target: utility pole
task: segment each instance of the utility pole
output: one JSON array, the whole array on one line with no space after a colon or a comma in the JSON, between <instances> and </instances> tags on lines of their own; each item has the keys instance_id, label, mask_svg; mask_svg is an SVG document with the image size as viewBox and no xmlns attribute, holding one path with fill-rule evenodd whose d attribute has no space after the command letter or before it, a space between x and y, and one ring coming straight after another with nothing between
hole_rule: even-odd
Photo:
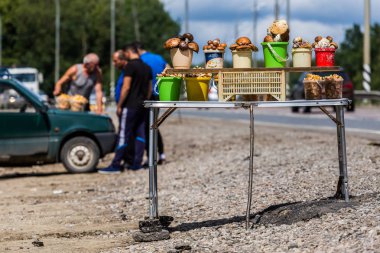
<instances>
[{"instance_id":1,"label":"utility pole","mask_svg":"<svg viewBox=\"0 0 380 253\"><path fill-rule=\"evenodd\" d=\"M234 26L234 38L238 38L239 36L239 31L238 22L236 22Z\"/></svg>"},{"instance_id":2,"label":"utility pole","mask_svg":"<svg viewBox=\"0 0 380 253\"><path fill-rule=\"evenodd\" d=\"M257 46L257 20L258 16L257 1L259 0L253 0L253 44ZM253 53L253 59L254 67L257 67L257 58L255 53Z\"/></svg>"},{"instance_id":3,"label":"utility pole","mask_svg":"<svg viewBox=\"0 0 380 253\"><path fill-rule=\"evenodd\" d=\"M111 69L110 78L110 94L111 102L114 98L115 92L115 67L113 64L113 54L115 51L115 0L111 0L110 4L111 20L110 39L111 43L110 48L110 71Z\"/></svg>"},{"instance_id":4,"label":"utility pole","mask_svg":"<svg viewBox=\"0 0 380 253\"><path fill-rule=\"evenodd\" d=\"M59 80L60 60L60 0L55 0L56 15L55 16L55 68L54 77L55 83Z\"/></svg>"},{"instance_id":5,"label":"utility pole","mask_svg":"<svg viewBox=\"0 0 380 253\"><path fill-rule=\"evenodd\" d=\"M188 33L189 31L189 5L188 0L185 0L185 33Z\"/></svg>"},{"instance_id":6,"label":"utility pole","mask_svg":"<svg viewBox=\"0 0 380 253\"><path fill-rule=\"evenodd\" d=\"M275 0L275 20L278 20L279 18L279 4L278 0Z\"/></svg>"},{"instance_id":7,"label":"utility pole","mask_svg":"<svg viewBox=\"0 0 380 253\"><path fill-rule=\"evenodd\" d=\"M0 14L0 68L2 65L2 18Z\"/></svg>"},{"instance_id":8,"label":"utility pole","mask_svg":"<svg viewBox=\"0 0 380 253\"><path fill-rule=\"evenodd\" d=\"M289 28L290 26L290 0L286 0L286 17L288 25ZM290 77L290 73L288 72L286 72L286 79L287 85L289 85ZM286 61L286 67L289 67L290 65L290 61L288 61L290 60ZM290 35L289 37L291 37Z\"/></svg>"},{"instance_id":9,"label":"utility pole","mask_svg":"<svg viewBox=\"0 0 380 253\"><path fill-rule=\"evenodd\" d=\"M371 65L370 58L370 7L370 0L365 0L364 14L364 43L363 54L364 54L363 61L363 88L368 92L372 91L371 90L371 70L370 63Z\"/></svg>"},{"instance_id":10,"label":"utility pole","mask_svg":"<svg viewBox=\"0 0 380 253\"><path fill-rule=\"evenodd\" d=\"M131 3L132 16L133 18L134 24L135 38L137 41L141 41L140 33L139 28L138 12L137 11L136 4L135 0L132 0Z\"/></svg>"}]
</instances>

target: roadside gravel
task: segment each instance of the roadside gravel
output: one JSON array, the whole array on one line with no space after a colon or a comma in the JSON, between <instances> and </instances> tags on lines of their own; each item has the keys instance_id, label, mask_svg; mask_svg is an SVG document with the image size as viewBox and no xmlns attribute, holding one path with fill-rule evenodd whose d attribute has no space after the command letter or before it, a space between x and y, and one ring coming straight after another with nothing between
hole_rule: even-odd
<instances>
[{"instance_id":1,"label":"roadside gravel","mask_svg":"<svg viewBox=\"0 0 380 253\"><path fill-rule=\"evenodd\" d=\"M28 170L17 168L10 169L0 168L0 207L0 251L16 252L169 252L380 252L380 146L376 141L347 134L347 150L350 192L353 197L350 205L337 201L330 210L298 221L289 208L284 210L277 215L288 215L295 220L287 224L265 222L254 225L250 230L245 230L245 217L249 155L249 129L248 122L184 119L173 117L163 124L162 131L165 140L168 163L158 168L159 208L160 214L173 216L174 220L170 227L171 240L136 244L131 235L138 227L138 221L148 214L148 170L133 172L127 171L119 175L71 175L63 173L61 165L49 165L34 167ZM258 213L275 205L309 201L300 209L312 214L319 205L318 200L334 196L338 175L337 147L335 133L259 126L255 130L255 151L252 214ZM44 247L37 248L32 245L33 236L44 242ZM43 174L47 169L52 175L34 178L33 173ZM21 177L16 174L22 175L26 170L32 177ZM107 157L101 165L106 165L112 157ZM262 217L271 213L263 212Z\"/></svg>"}]
</instances>

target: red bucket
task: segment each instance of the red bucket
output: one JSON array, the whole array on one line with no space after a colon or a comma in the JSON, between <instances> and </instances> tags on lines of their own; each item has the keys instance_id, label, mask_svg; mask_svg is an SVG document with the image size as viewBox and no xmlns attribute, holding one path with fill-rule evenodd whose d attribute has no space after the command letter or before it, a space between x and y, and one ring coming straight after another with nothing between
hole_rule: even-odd
<instances>
[{"instance_id":1,"label":"red bucket","mask_svg":"<svg viewBox=\"0 0 380 253\"><path fill-rule=\"evenodd\" d=\"M315 48L316 66L335 66L335 62L334 57L335 59L335 48Z\"/></svg>"}]
</instances>

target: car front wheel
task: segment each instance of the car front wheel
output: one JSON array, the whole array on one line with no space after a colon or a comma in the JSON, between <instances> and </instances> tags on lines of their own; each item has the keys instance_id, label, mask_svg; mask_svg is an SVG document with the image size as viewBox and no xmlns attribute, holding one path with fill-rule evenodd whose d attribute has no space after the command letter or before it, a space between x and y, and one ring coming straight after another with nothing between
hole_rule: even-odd
<instances>
[{"instance_id":1,"label":"car front wheel","mask_svg":"<svg viewBox=\"0 0 380 253\"><path fill-rule=\"evenodd\" d=\"M74 137L66 142L63 147L60 154L61 160L65 167L69 172L76 173L82 173L94 171L98 163L99 158L100 154L99 148L95 142L89 138L85 137Z\"/></svg>"}]
</instances>

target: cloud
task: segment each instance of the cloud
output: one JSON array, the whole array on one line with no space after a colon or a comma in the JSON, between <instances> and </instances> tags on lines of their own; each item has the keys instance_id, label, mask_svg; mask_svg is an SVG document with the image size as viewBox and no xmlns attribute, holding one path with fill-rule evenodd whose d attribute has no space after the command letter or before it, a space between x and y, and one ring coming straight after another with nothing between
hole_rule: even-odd
<instances>
[{"instance_id":1,"label":"cloud","mask_svg":"<svg viewBox=\"0 0 380 253\"><path fill-rule=\"evenodd\" d=\"M330 35L334 37L334 40L340 43L344 40L344 34L346 29L352 27L353 23L363 24L364 6L364 1L352 0L321 0L317 1L305 0L290 0L291 6L290 37L300 36L312 42L315 36L320 35L325 36ZM194 34L195 39L201 47L210 39L219 38L229 45L233 43L237 36L247 36L253 40L253 1L241 0L219 0L215 5L215 1L195 0L189 0L189 26L190 32ZM265 36L267 27L272 23L274 14L273 10L274 0L258 0L259 13L257 27L257 43L260 50L257 54L257 58L262 58L262 49L259 44ZM161 0L164 4L165 8L175 20L184 20L184 4L185 0ZM375 11L380 9L380 1L371 1L372 13L372 23L376 22L380 23L380 15L374 15ZM196 64L203 64L204 58L202 51L200 51L199 55L195 55L193 62ZM279 0L280 6L281 18L285 18L286 0ZM232 56L229 50L226 50L225 60L231 60Z\"/></svg>"}]
</instances>

